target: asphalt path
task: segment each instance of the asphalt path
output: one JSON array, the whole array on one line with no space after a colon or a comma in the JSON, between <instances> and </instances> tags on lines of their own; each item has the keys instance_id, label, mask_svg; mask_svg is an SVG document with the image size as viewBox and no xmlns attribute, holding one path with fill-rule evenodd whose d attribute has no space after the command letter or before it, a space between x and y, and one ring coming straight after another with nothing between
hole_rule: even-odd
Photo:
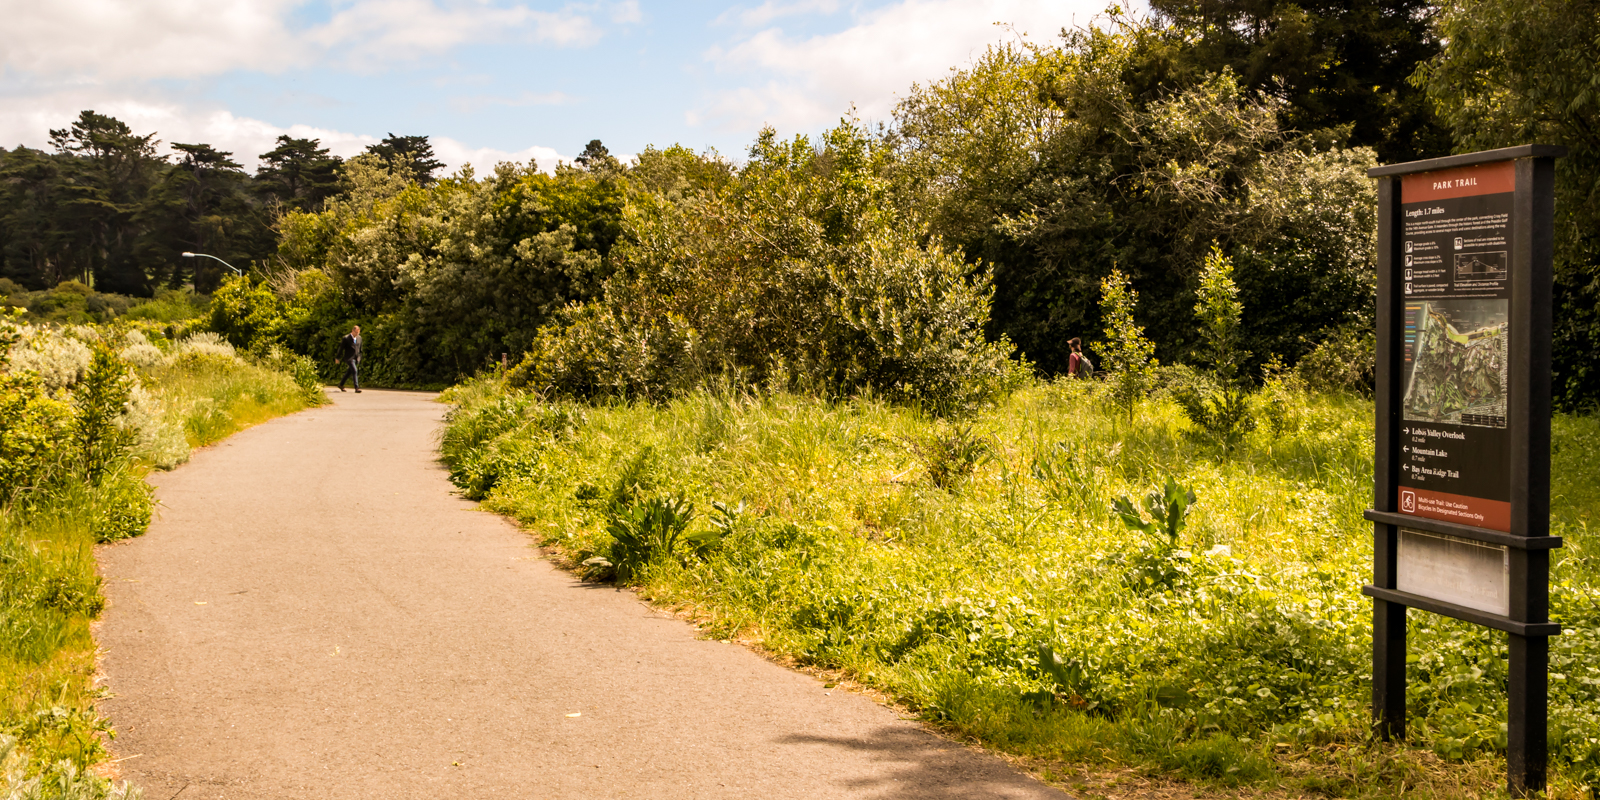
<instances>
[{"instance_id":1,"label":"asphalt path","mask_svg":"<svg viewBox=\"0 0 1600 800\"><path fill-rule=\"evenodd\" d=\"M235 798L1007 798L1064 797L989 755L936 737L891 709L765 660L741 646L698 638L693 626L652 610L629 592L578 581L544 561L515 526L454 495L434 448L444 409L426 393L331 393L335 404L262 424L203 451L176 471L154 475L159 514L146 535L98 551L110 605L99 630L116 768L151 800Z\"/></svg>"}]
</instances>

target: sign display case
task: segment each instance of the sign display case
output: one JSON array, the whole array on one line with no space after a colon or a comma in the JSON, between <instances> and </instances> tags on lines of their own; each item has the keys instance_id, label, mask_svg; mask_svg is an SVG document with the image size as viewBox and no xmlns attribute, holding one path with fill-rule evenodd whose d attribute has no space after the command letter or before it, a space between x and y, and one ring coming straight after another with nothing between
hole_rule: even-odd
<instances>
[{"instance_id":1,"label":"sign display case","mask_svg":"<svg viewBox=\"0 0 1600 800\"><path fill-rule=\"evenodd\" d=\"M1509 638L1508 788L1514 797L1530 796L1545 787L1548 638L1561 630L1548 620L1548 552L1562 543L1549 534L1549 488L1553 163L1565 148L1527 145L1376 168L1379 210L1374 502L1364 516L1374 523L1374 581L1363 590L1374 602L1373 682L1375 723L1385 738L1403 738L1405 729L1406 615L1408 607L1450 616L1506 632Z\"/></svg>"}]
</instances>

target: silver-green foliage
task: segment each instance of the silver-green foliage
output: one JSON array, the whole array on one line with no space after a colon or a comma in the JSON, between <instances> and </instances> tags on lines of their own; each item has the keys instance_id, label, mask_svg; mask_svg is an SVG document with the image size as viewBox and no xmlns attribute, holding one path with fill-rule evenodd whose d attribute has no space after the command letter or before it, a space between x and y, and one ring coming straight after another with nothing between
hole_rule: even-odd
<instances>
[{"instance_id":1,"label":"silver-green foliage","mask_svg":"<svg viewBox=\"0 0 1600 800\"><path fill-rule=\"evenodd\" d=\"M63 761L48 766L31 777L26 777L28 773L28 758L17 748L17 738L0 734L0 800L140 800L143 796L142 790L127 783L116 784L89 771L81 769L70 761Z\"/></svg>"}]
</instances>

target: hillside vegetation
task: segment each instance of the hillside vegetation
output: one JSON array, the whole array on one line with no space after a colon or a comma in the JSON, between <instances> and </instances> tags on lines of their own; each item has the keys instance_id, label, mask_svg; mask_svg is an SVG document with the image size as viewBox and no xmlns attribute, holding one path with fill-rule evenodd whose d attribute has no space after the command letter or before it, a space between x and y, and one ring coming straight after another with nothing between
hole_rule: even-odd
<instances>
[{"instance_id":1,"label":"hillside vegetation","mask_svg":"<svg viewBox=\"0 0 1600 800\"><path fill-rule=\"evenodd\" d=\"M1403 790L1434 798L1493 797L1503 782L1505 635L1417 611L1411 618L1409 697L1412 751L1379 745L1369 736L1371 605L1359 592L1370 576L1372 526L1360 517L1371 501L1371 403L1356 396L1308 393L1286 377L1256 399L1265 423L1227 452L1187 421L1163 388L1128 421L1100 382L1033 383L964 421L952 422L866 396L834 402L785 393L695 392L663 404L553 402L485 378L450 390L453 407L442 447L454 481L470 496L521 521L571 569L593 580L618 580L691 617L711 636L752 642L785 659L886 692L933 723L1022 757L1047 776L1073 774L1080 765L1134 765L1221 786L1285 787L1328 796L1389 797ZM1553 797L1583 798L1600 771L1600 557L1589 529L1600 513L1600 473L1590 455L1600 446L1600 420L1561 416L1555 428L1555 532L1567 538L1553 570L1552 617L1564 624L1551 655Z\"/></svg>"},{"instance_id":2,"label":"hillside vegetation","mask_svg":"<svg viewBox=\"0 0 1600 800\"><path fill-rule=\"evenodd\" d=\"M305 359L284 355L248 362L216 335L203 332L172 343L151 329L31 326L0 317L0 699L0 797L134 797L137 791L109 784L88 771L106 759L105 740L115 735L93 707L102 690L95 684L96 652L90 625L106 606L93 554L95 545L143 534L153 514L151 490L143 478L150 469L166 469L188 460L192 447L213 443L244 427L324 401Z\"/></svg>"}]
</instances>

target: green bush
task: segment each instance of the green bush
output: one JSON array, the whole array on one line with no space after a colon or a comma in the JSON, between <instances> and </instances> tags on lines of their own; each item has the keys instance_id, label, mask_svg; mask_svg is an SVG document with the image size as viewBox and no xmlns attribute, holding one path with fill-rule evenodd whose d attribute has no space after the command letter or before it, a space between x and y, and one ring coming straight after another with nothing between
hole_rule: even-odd
<instances>
[{"instance_id":1,"label":"green bush","mask_svg":"<svg viewBox=\"0 0 1600 800\"><path fill-rule=\"evenodd\" d=\"M1027 368L1009 360L1010 344L985 340L991 292L988 277L926 234L913 217L896 212L883 171L889 154L849 121L827 133L816 147L803 137L783 143L769 129L751 150L751 160L722 192L692 204L641 198L626 218L628 237L614 254L619 266L598 300L563 311L557 324L544 328L511 378L512 384L567 397L668 398L720 382L839 395L866 389L893 400L915 400L940 413L962 410L1012 389Z\"/></svg>"},{"instance_id":2,"label":"green bush","mask_svg":"<svg viewBox=\"0 0 1600 800\"><path fill-rule=\"evenodd\" d=\"M140 302L135 302L121 318L128 320L145 321L157 323L175 323L196 319L206 316L209 309L208 299L195 294L192 290L178 290L162 288L157 290L154 297Z\"/></svg>"},{"instance_id":3,"label":"green bush","mask_svg":"<svg viewBox=\"0 0 1600 800\"><path fill-rule=\"evenodd\" d=\"M249 276L234 276L226 279L212 296L209 308L209 327L238 349L264 351L278 341L285 325L283 305L277 296L267 285L253 281Z\"/></svg>"},{"instance_id":4,"label":"green bush","mask_svg":"<svg viewBox=\"0 0 1600 800\"><path fill-rule=\"evenodd\" d=\"M1328 331L1326 338L1295 366L1296 375L1310 388L1319 391L1342 391L1370 395L1373 390L1375 374L1376 335L1368 326L1351 326Z\"/></svg>"}]
</instances>

